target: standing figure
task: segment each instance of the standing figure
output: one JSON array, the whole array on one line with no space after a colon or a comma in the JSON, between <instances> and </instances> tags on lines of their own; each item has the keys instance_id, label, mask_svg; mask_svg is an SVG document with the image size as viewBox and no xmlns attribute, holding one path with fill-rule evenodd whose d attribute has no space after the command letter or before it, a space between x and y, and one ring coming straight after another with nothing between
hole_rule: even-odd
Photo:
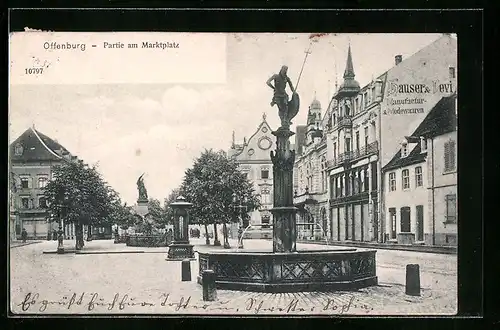
<instances>
[{"instance_id":1,"label":"standing figure","mask_svg":"<svg viewBox=\"0 0 500 330\"><path fill-rule=\"evenodd\" d=\"M279 73L273 75L267 80L266 84L274 90L273 98L270 104L271 106L278 105L279 115L281 122L282 127L290 127L290 120L296 115L298 111L299 103L298 97L290 79L287 75L288 66L284 65L281 69ZM289 101L288 96L286 92L286 88L287 84L288 84L293 94L292 96L292 100ZM274 85L270 83L274 81Z\"/></svg>"},{"instance_id":2,"label":"standing figure","mask_svg":"<svg viewBox=\"0 0 500 330\"><path fill-rule=\"evenodd\" d=\"M138 178L137 183L137 185L139 197L139 200L148 200L148 196L147 191L144 184L144 180L143 178L144 174L143 174Z\"/></svg>"},{"instance_id":3,"label":"standing figure","mask_svg":"<svg viewBox=\"0 0 500 330\"><path fill-rule=\"evenodd\" d=\"M22 242L25 243L27 239L27 230L26 232L25 228L23 228L21 234Z\"/></svg>"}]
</instances>

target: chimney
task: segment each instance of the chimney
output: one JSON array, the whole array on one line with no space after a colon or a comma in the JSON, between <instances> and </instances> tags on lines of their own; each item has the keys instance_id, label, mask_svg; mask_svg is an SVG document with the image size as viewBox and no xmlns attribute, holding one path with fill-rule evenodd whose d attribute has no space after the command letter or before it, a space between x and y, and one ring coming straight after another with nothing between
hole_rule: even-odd
<instances>
[{"instance_id":1,"label":"chimney","mask_svg":"<svg viewBox=\"0 0 500 330\"><path fill-rule=\"evenodd\" d=\"M395 65L397 65L401 63L402 61L402 55L396 55L395 58Z\"/></svg>"}]
</instances>

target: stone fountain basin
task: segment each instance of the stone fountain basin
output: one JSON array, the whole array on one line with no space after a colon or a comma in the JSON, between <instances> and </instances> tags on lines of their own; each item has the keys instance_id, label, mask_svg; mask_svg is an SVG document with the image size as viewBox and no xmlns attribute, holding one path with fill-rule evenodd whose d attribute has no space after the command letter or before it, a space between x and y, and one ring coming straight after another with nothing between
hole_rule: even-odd
<instances>
[{"instance_id":1,"label":"stone fountain basin","mask_svg":"<svg viewBox=\"0 0 500 330\"><path fill-rule=\"evenodd\" d=\"M361 250L353 248L342 248L333 250L304 250L291 253L276 253L254 250L234 250L199 252L199 270L198 283L201 284L201 278L203 270L210 269L216 273L216 285L219 289L265 292L282 292L352 290L377 285L376 266L375 262L376 250Z\"/></svg>"}]
</instances>

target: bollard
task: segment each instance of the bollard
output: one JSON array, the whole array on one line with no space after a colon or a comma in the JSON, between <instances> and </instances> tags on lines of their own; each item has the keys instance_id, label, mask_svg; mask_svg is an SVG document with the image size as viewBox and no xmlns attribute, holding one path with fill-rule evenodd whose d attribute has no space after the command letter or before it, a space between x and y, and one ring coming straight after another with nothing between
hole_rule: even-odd
<instances>
[{"instance_id":1,"label":"bollard","mask_svg":"<svg viewBox=\"0 0 500 330\"><path fill-rule=\"evenodd\" d=\"M419 265L417 264L408 264L406 267L406 288L405 292L407 295L416 296L420 296L420 284Z\"/></svg>"},{"instance_id":2,"label":"bollard","mask_svg":"<svg viewBox=\"0 0 500 330\"><path fill-rule=\"evenodd\" d=\"M214 271L208 269L203 271L202 276L203 297L203 301L215 301L217 298L217 293L215 279L216 281L216 275Z\"/></svg>"},{"instance_id":3,"label":"bollard","mask_svg":"<svg viewBox=\"0 0 500 330\"><path fill-rule=\"evenodd\" d=\"M181 265L181 273L182 281L190 281L192 280L191 273L190 264L190 260L188 259L183 259Z\"/></svg>"}]
</instances>

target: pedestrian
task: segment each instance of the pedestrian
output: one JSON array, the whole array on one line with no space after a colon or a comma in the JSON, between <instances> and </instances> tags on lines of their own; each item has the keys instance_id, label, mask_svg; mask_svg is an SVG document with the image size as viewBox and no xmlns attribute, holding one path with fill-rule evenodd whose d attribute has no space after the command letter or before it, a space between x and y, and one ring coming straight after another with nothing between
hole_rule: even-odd
<instances>
[{"instance_id":1,"label":"pedestrian","mask_svg":"<svg viewBox=\"0 0 500 330\"><path fill-rule=\"evenodd\" d=\"M22 242L25 243L27 239L27 230L26 232L25 228L23 228L21 234Z\"/></svg>"}]
</instances>

